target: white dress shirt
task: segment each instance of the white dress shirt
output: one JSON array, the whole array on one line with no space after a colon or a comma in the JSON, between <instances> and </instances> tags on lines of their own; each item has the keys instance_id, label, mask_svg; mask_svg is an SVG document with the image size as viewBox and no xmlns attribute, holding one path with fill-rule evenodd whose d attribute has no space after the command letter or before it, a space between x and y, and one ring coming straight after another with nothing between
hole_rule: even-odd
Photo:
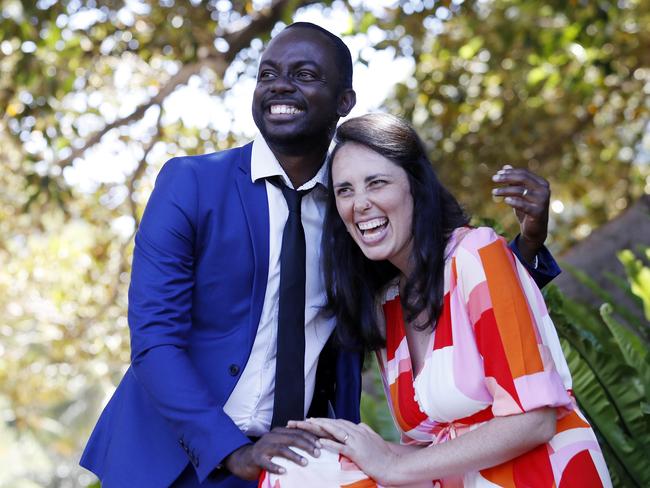
<instances>
[{"instance_id":1,"label":"white dress shirt","mask_svg":"<svg viewBox=\"0 0 650 488\"><path fill-rule=\"evenodd\" d=\"M280 255L283 230L288 217L288 208L281 190L267 181L266 186L269 216L269 269L262 313L250 356L238 382L224 407L225 412L246 435L259 436L269 431L273 413L276 360L280 271ZM324 283L320 263L320 247L327 195L327 168L324 163L317 175L296 190L314 189L301 199L301 217L305 235L306 253L305 328L305 360L304 365L305 387L305 415L310 405L314 391L316 370L319 356L334 327L334 320L324 316L322 308L325 303ZM283 169L262 137L258 136L253 142L251 158L251 177L253 181L274 176L281 176L288 187L293 186Z\"/></svg>"}]
</instances>

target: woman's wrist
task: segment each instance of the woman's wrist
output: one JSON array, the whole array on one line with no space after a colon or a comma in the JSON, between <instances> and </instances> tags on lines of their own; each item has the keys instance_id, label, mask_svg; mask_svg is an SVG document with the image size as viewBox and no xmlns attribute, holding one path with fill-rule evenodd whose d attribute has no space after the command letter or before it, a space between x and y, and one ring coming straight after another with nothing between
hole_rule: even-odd
<instances>
[{"instance_id":1,"label":"woman's wrist","mask_svg":"<svg viewBox=\"0 0 650 488\"><path fill-rule=\"evenodd\" d=\"M407 445L398 443L388 442L389 447L392 452L399 456L420 450L426 446L416 445Z\"/></svg>"},{"instance_id":2,"label":"woman's wrist","mask_svg":"<svg viewBox=\"0 0 650 488\"><path fill-rule=\"evenodd\" d=\"M401 484L400 481L400 477L398 473L402 458L401 454L392 449L396 445L391 443L390 449L392 454L390 462L385 463L380 474L375 478L374 478L377 483L383 486L392 486Z\"/></svg>"},{"instance_id":3,"label":"woman's wrist","mask_svg":"<svg viewBox=\"0 0 650 488\"><path fill-rule=\"evenodd\" d=\"M391 443L390 447L393 454L391 462L386 463L383 475L377 480L381 485L388 486L399 486L413 481L412 473L410 473L409 462L411 457L422 448L422 446L404 445Z\"/></svg>"}]
</instances>

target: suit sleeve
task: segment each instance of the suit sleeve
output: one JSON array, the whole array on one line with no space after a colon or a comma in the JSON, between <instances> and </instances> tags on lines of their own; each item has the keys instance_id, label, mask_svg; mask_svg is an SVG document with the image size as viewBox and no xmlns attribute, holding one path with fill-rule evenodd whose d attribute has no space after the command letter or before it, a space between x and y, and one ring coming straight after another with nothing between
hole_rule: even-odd
<instances>
[{"instance_id":1,"label":"suit sleeve","mask_svg":"<svg viewBox=\"0 0 650 488\"><path fill-rule=\"evenodd\" d=\"M548 249L544 246L537 252L537 266L533 268L521 255L518 246L519 234L515 239L510 242L509 246L512 252L526 269L537 285L540 289L545 286L561 273L561 269Z\"/></svg>"},{"instance_id":2,"label":"suit sleeve","mask_svg":"<svg viewBox=\"0 0 650 488\"><path fill-rule=\"evenodd\" d=\"M199 372L195 368L187 355L188 335L192 325L192 304L194 281L194 255L198 209L197 180L192 161L180 158L171 160L161 170L135 239L131 284L129 290L129 319L132 367L138 381L148 393L155 407L168 422L179 442L179 448L185 451L202 481L232 452L250 441L236 426L211 395Z\"/></svg>"},{"instance_id":3,"label":"suit sleeve","mask_svg":"<svg viewBox=\"0 0 650 488\"><path fill-rule=\"evenodd\" d=\"M362 353L357 351L339 350L336 355L336 385L333 404L334 412L336 418L344 419L356 423L360 423L360 403L362 387L362 371L364 358Z\"/></svg>"}]
</instances>

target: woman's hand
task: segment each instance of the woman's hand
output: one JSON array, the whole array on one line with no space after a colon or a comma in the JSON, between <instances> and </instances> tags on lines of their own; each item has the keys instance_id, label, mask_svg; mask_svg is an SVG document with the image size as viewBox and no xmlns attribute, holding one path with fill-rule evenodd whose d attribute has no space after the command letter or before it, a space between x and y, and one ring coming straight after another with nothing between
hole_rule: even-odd
<instances>
[{"instance_id":1,"label":"woman's hand","mask_svg":"<svg viewBox=\"0 0 650 488\"><path fill-rule=\"evenodd\" d=\"M299 421L290 420L287 425L287 428L292 429L299 429L310 433L316 436L321 439L328 439L336 441L336 439L326 430L317 423L310 421L313 420L318 420L316 419L311 419L307 420L303 420Z\"/></svg>"},{"instance_id":2,"label":"woman's hand","mask_svg":"<svg viewBox=\"0 0 650 488\"><path fill-rule=\"evenodd\" d=\"M287 427L294 428L299 428L312 433L320 437L320 441L323 448L342 454L351 460L366 474L381 484L386 484L391 467L396 461L398 457L390 443L383 439L367 425L362 423L357 424L341 419L336 420L324 418L317 418L304 421L291 421Z\"/></svg>"}]
</instances>

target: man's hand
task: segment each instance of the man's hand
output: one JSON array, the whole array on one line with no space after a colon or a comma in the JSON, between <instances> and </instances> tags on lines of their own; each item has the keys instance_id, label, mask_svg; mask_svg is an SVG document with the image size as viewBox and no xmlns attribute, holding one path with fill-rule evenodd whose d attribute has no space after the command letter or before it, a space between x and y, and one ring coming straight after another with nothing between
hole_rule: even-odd
<instances>
[{"instance_id":1,"label":"man's hand","mask_svg":"<svg viewBox=\"0 0 650 488\"><path fill-rule=\"evenodd\" d=\"M319 457L321 445L317 436L303 430L291 428L276 427L259 439L256 443L243 446L232 453L225 459L224 465L231 473L240 478L253 481L259 477L261 470L266 470L271 473L278 474L283 474L285 469L271 462L272 457L277 456L285 458L299 465L303 466L307 464L307 460L289 448L290 445L299 448L311 454L315 457Z\"/></svg>"},{"instance_id":2,"label":"man's hand","mask_svg":"<svg viewBox=\"0 0 650 488\"><path fill-rule=\"evenodd\" d=\"M521 237L517 243L522 256L527 262L532 263L537 253L544 243L547 237L550 195L550 186L547 180L525 169L506 165L492 177L493 181L502 186L492 190L492 194L496 196L505 197L505 202L513 208L519 221Z\"/></svg>"}]
</instances>

